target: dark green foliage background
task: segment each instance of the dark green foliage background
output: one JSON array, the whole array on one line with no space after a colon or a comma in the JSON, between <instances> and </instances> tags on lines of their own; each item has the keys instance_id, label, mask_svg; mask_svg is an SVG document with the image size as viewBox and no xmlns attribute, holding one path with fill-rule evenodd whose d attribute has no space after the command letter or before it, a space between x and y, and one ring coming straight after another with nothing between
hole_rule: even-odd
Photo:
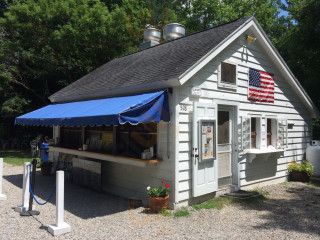
<instances>
[{"instance_id":1,"label":"dark green foliage background","mask_svg":"<svg viewBox=\"0 0 320 240\"><path fill-rule=\"evenodd\" d=\"M306 90L319 109L320 99L318 92L320 84L320 0L287 0L285 5L279 0L257 0L253 1L233 0L153 0L27 0L1 0L0 6L0 139L23 134L28 128L13 127L13 122L15 117L43 106L49 103L48 96L114 58L136 51L139 44L142 40L143 31L147 23L162 29L168 22L179 22L185 25L188 34L245 16L254 14L297 78ZM288 10L288 15L279 17L280 9Z\"/></svg>"}]
</instances>

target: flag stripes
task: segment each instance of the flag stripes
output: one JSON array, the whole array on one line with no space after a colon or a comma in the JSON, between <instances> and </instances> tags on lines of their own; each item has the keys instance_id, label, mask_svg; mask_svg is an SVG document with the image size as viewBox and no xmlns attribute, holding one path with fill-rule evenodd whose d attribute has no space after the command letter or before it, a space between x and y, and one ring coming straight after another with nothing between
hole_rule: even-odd
<instances>
[{"instance_id":1,"label":"flag stripes","mask_svg":"<svg viewBox=\"0 0 320 240\"><path fill-rule=\"evenodd\" d=\"M248 96L248 100L253 101L261 102L274 103L274 81L273 74L270 74L265 72L250 68L249 71L249 85Z\"/></svg>"}]
</instances>

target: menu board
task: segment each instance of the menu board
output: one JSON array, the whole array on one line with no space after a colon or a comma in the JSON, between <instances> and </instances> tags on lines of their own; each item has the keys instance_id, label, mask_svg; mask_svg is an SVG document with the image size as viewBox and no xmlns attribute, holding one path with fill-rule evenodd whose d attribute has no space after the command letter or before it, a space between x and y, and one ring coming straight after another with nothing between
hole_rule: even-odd
<instances>
[{"instance_id":1,"label":"menu board","mask_svg":"<svg viewBox=\"0 0 320 240\"><path fill-rule=\"evenodd\" d=\"M201 158L200 162L201 161L211 160L215 158L215 135L216 137L215 130L215 121L211 120L201 120L200 123L200 142Z\"/></svg>"}]
</instances>

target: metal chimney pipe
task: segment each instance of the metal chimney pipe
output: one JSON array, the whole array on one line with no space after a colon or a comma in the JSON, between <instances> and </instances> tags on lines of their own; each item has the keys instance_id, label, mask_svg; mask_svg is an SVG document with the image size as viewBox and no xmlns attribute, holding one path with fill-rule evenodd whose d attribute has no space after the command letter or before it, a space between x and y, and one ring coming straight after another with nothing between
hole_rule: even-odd
<instances>
[{"instance_id":1,"label":"metal chimney pipe","mask_svg":"<svg viewBox=\"0 0 320 240\"><path fill-rule=\"evenodd\" d=\"M163 32L164 38L166 41L170 41L181 37L185 35L185 28L182 24L176 23L170 23L166 25Z\"/></svg>"}]
</instances>

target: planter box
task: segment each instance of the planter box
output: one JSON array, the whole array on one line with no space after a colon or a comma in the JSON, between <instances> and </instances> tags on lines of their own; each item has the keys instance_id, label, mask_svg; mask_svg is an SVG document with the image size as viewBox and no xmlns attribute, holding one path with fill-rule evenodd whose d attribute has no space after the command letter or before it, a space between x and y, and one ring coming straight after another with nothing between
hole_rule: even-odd
<instances>
[{"instance_id":1,"label":"planter box","mask_svg":"<svg viewBox=\"0 0 320 240\"><path fill-rule=\"evenodd\" d=\"M309 182L310 177L309 177L307 173L305 172L293 170L291 172L291 180L294 181Z\"/></svg>"}]
</instances>

